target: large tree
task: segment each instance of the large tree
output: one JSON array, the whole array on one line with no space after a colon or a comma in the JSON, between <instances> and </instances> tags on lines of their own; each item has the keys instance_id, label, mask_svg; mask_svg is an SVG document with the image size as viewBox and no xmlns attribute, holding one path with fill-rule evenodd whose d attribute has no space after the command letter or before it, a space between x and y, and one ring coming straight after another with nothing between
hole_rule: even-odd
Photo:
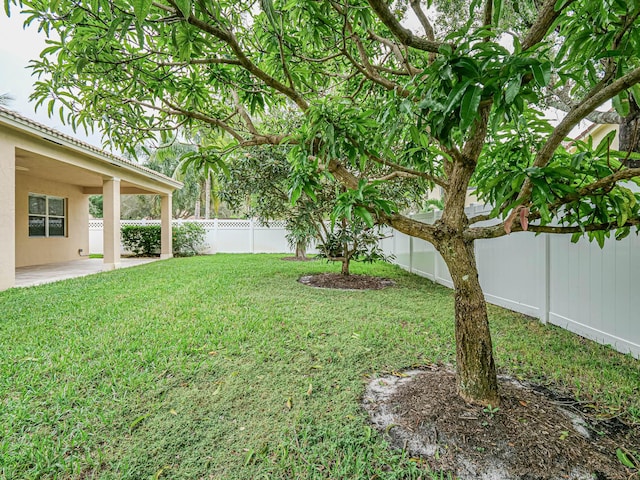
<instances>
[{"instance_id":1,"label":"large tree","mask_svg":"<svg viewBox=\"0 0 640 480\"><path fill-rule=\"evenodd\" d=\"M320 176L336 180L347 189L337 208L366 220L389 224L398 230L432 243L447 263L454 284L458 391L467 401L496 405L499 400L486 305L478 278L473 245L476 240L494 238L518 231L583 234L602 242L612 229L619 238L639 223L637 197L625 184L640 174L623 155L610 150L610 136L598 146L583 141L565 145L570 131L609 99L625 114L640 97L640 2L627 0L544 0L540 1L474 0L454 12L461 21L433 23L438 14L418 0L390 4L385 0L249 0L206 2L187 0L24 0L30 21L53 35L49 45L32 67L40 77L33 96L53 114L58 105L72 126L97 121L109 141L125 149L150 136L180 128L209 128L224 132L230 140L226 150L211 151L209 162L223 163L225 154L243 147L289 142L298 194L323 185ZM444 191L443 217L431 226L406 216L383 194L385 182L399 183L417 178ZM554 126L539 112L548 104L548 88L567 89L571 101L563 118ZM469 218L465 215L465 196L470 185L495 206L491 215ZM278 109L300 117L289 133L272 131L262 119ZM528 7L526 21L504 23L525 2ZM445 12L453 1L425 2ZM415 27L402 19L411 11ZM490 227L479 222L494 218Z\"/></svg>"}]
</instances>

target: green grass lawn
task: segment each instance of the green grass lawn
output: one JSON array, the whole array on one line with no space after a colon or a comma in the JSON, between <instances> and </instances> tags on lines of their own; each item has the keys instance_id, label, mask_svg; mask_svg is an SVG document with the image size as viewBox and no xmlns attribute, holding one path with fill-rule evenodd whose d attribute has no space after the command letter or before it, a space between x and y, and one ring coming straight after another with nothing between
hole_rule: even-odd
<instances>
[{"instance_id":1,"label":"green grass lawn","mask_svg":"<svg viewBox=\"0 0 640 480\"><path fill-rule=\"evenodd\" d=\"M354 265L354 272L392 277L398 285L381 291L362 292L321 290L303 286L296 281L301 274L339 270L338 264L284 262L274 255L220 255L171 260L38 287L0 292L0 478L208 479L301 478L429 478L418 462L386 447L384 437L371 429L359 404L368 377L418 364L454 363L452 291L388 265ZM568 390L607 415L620 415L628 421L640 422L640 362L576 336L497 307L489 307L499 371Z\"/></svg>"}]
</instances>

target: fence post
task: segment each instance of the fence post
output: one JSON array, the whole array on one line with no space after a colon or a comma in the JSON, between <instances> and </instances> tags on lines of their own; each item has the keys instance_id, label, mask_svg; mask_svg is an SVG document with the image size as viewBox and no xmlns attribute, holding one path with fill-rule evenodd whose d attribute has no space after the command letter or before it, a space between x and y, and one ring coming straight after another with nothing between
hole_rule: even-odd
<instances>
[{"instance_id":1,"label":"fence post","mask_svg":"<svg viewBox=\"0 0 640 480\"><path fill-rule=\"evenodd\" d=\"M250 220L250 251L252 254L255 253L254 244L255 240L254 239L254 220L252 217Z\"/></svg>"},{"instance_id":2,"label":"fence post","mask_svg":"<svg viewBox=\"0 0 640 480\"><path fill-rule=\"evenodd\" d=\"M409 236L409 272L413 274L413 258L414 240L413 236Z\"/></svg>"},{"instance_id":3,"label":"fence post","mask_svg":"<svg viewBox=\"0 0 640 480\"><path fill-rule=\"evenodd\" d=\"M214 233L213 237L214 241L214 245L212 247L214 253L217 253L218 237L219 225L218 218L214 218Z\"/></svg>"},{"instance_id":4,"label":"fence post","mask_svg":"<svg viewBox=\"0 0 640 480\"><path fill-rule=\"evenodd\" d=\"M551 245L551 239L550 234L543 234L543 259L542 266L543 270L542 281L543 284L542 289L542 295L540 309L540 321L544 324L549 323L550 309L550 273L551 263L550 259Z\"/></svg>"}]
</instances>

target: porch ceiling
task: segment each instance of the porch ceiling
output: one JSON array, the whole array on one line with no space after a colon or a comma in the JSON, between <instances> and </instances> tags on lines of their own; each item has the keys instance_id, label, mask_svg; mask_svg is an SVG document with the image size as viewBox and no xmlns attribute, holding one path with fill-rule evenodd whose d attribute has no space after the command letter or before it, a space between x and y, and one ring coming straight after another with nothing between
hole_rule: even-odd
<instances>
[{"instance_id":1,"label":"porch ceiling","mask_svg":"<svg viewBox=\"0 0 640 480\"><path fill-rule=\"evenodd\" d=\"M82 187L87 194L101 194L102 190L103 180L111 177L94 171L60 161L32 152L16 148L16 173ZM157 192L144 188L126 179L126 172L123 172L123 177L121 180L121 194L156 194Z\"/></svg>"}]
</instances>

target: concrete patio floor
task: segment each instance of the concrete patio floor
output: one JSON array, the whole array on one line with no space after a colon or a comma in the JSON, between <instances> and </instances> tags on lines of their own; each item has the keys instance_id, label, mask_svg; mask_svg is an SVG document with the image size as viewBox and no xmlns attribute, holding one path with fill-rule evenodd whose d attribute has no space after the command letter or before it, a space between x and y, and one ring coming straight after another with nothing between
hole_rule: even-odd
<instances>
[{"instance_id":1,"label":"concrete patio floor","mask_svg":"<svg viewBox=\"0 0 640 480\"><path fill-rule=\"evenodd\" d=\"M78 277L99 273L103 271L103 259L99 258L84 259L58 263L15 268L15 287L28 287ZM122 258L120 268L126 268L153 262L160 260L159 258Z\"/></svg>"}]
</instances>

